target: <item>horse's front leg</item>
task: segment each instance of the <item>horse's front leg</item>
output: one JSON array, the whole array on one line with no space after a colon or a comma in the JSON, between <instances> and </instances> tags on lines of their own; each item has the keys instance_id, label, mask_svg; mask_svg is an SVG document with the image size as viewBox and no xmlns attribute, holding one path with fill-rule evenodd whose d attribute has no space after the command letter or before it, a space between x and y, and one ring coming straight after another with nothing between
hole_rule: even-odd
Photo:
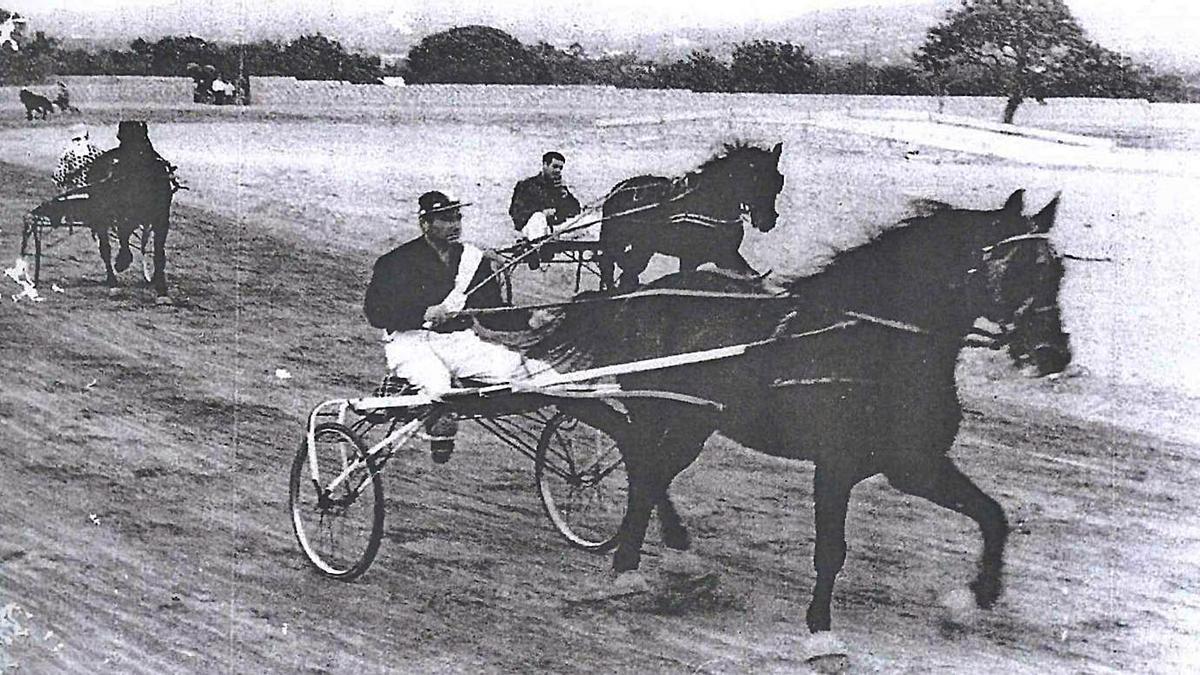
<instances>
[{"instance_id":1,"label":"horse's front leg","mask_svg":"<svg viewBox=\"0 0 1200 675\"><path fill-rule=\"evenodd\" d=\"M911 464L884 473L892 486L908 494L922 497L938 505L971 518L979 526L983 539L983 549L976 578L970 585L968 600L975 606L982 609L990 609L1001 595L1004 552L1009 531L1009 526L1003 509L998 502L985 493L957 468L949 457L938 455L927 459L921 465ZM971 607L960 599L964 593L948 593L942 600L953 613L963 615L955 618L964 618Z\"/></svg>"},{"instance_id":2,"label":"horse's front leg","mask_svg":"<svg viewBox=\"0 0 1200 675\"><path fill-rule=\"evenodd\" d=\"M814 474L813 485L816 540L814 550L814 561L817 577L811 602L807 611L807 625L811 633L831 630L831 601L836 578L844 564L846 555L845 522L850 494L855 482L853 476L847 471L818 464Z\"/></svg>"}]
</instances>

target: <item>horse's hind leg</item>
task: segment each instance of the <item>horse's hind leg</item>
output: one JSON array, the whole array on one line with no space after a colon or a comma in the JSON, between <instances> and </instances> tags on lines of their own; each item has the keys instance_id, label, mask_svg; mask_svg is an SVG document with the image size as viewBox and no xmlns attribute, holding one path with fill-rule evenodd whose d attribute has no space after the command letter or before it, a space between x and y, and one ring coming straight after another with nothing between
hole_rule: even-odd
<instances>
[{"instance_id":1,"label":"horse's hind leg","mask_svg":"<svg viewBox=\"0 0 1200 675\"><path fill-rule=\"evenodd\" d=\"M938 505L969 517L980 527L984 543L977 576L970 586L977 606L986 609L991 607L998 598L1002 589L1003 558L1009 528L1003 508L992 498L980 489L945 456L940 456L932 460L923 456L921 463L908 463L902 468L884 472L892 486L906 493L924 498Z\"/></svg>"},{"instance_id":2,"label":"horse's hind leg","mask_svg":"<svg viewBox=\"0 0 1200 675\"><path fill-rule=\"evenodd\" d=\"M642 549L652 510L658 505L664 528L664 542L670 549L685 550L690 547L690 539L667 494L670 483L684 469L692 464L702 449L704 440L711 433L711 429L699 430L698 426L686 427L680 426L665 431L655 443L640 442L636 447L623 448L629 484L628 509L622 525L620 542L614 557L613 567L618 573L639 569Z\"/></svg>"},{"instance_id":3,"label":"horse's hind leg","mask_svg":"<svg viewBox=\"0 0 1200 675\"><path fill-rule=\"evenodd\" d=\"M156 295L160 298L168 298L166 275L166 263L165 244L169 230L169 222L163 222L152 227L153 245L153 257L154 269L152 282Z\"/></svg>"},{"instance_id":4,"label":"horse's hind leg","mask_svg":"<svg viewBox=\"0 0 1200 675\"><path fill-rule=\"evenodd\" d=\"M618 290L625 292L635 290L640 282L640 274L645 271L654 252L648 249L641 249L631 246L629 250L620 257L619 264L621 268L621 275L617 285Z\"/></svg>"},{"instance_id":5,"label":"horse's hind leg","mask_svg":"<svg viewBox=\"0 0 1200 675\"><path fill-rule=\"evenodd\" d=\"M98 241L99 249L100 254L105 265L106 273L106 279L105 284L111 289L115 289L117 285L117 281L111 261L111 245L109 239L109 230L106 228L92 230Z\"/></svg>"},{"instance_id":6,"label":"horse's hind leg","mask_svg":"<svg viewBox=\"0 0 1200 675\"><path fill-rule=\"evenodd\" d=\"M123 223L117 227L117 233L119 244L119 248L115 263L115 270L118 272L123 272L128 268L132 261L132 253L130 247L129 240L136 227L127 223Z\"/></svg>"}]
</instances>

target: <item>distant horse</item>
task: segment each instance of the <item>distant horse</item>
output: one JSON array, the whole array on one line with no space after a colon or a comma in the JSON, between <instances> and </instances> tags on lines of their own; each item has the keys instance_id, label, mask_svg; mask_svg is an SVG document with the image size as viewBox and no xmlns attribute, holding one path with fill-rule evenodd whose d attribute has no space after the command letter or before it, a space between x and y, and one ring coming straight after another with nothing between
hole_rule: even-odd
<instances>
[{"instance_id":1,"label":"distant horse","mask_svg":"<svg viewBox=\"0 0 1200 675\"><path fill-rule=\"evenodd\" d=\"M143 273L161 302L169 302L166 278L166 241L170 226L170 212L174 192L182 188L175 176L175 167L158 155L150 144L144 122L121 121L118 132L122 146L98 156L88 175L89 184L57 196L34 209L26 218L46 218L51 224L78 223L90 228L97 239L106 270L106 284L110 289L117 286L116 272L124 271L131 263L130 237L139 232L142 252L152 251L153 269L143 262ZM110 236L115 236L120 244L115 269L112 261Z\"/></svg>"},{"instance_id":2,"label":"distant horse","mask_svg":"<svg viewBox=\"0 0 1200 675\"><path fill-rule=\"evenodd\" d=\"M33 120L36 113L42 119L47 119L47 115L53 111L53 103L46 97L26 89L19 90L19 98L26 110L26 117L29 121Z\"/></svg>"},{"instance_id":3,"label":"distant horse","mask_svg":"<svg viewBox=\"0 0 1200 675\"><path fill-rule=\"evenodd\" d=\"M715 429L745 446L776 456L814 461L816 587L806 617L811 633L830 631L832 587L846 557L845 520L851 488L864 479L882 472L895 488L970 517L980 526L984 546L971 596L977 607L991 608L1000 594L1008 525L1002 507L961 472L948 455L963 417L955 382L956 359L977 316L986 315L1010 322L1028 302L1025 296L1057 297L1060 275L1043 273L1055 258L1044 237L1055 220L1057 198L1031 219L1022 215L1023 192L1017 191L1000 210L981 211L941 208L886 231L865 245L839 253L821 273L787 282L784 294L769 294L761 282L702 272L672 274L644 287L660 293L612 303L575 303L567 306L537 350L596 366L755 342L741 356L618 377L623 388L668 390L720 403L725 409L717 414L673 402L638 400L628 402L629 425L619 438L629 481L628 505L613 563L616 573L636 576L650 513L657 506L667 548L687 551L691 540L667 492L676 475L694 462ZM1061 370L1070 358L1068 339L1054 313L1046 321L1014 322L1017 331L1037 330L1021 339L1058 354L1049 363ZM1029 246L1037 255L1011 254Z\"/></svg>"},{"instance_id":4,"label":"distant horse","mask_svg":"<svg viewBox=\"0 0 1200 675\"><path fill-rule=\"evenodd\" d=\"M726 144L722 151L691 172L677 179L646 175L634 177L616 184L603 204L600 238L602 285L612 287L617 265L622 270L618 288L628 290L639 284L639 277L656 252L679 258L681 271L692 270L707 262L746 275L757 274L739 253L746 216L756 229L766 233L774 227L778 216L775 205L777 196L783 187L784 178L777 170L783 144L778 144L769 150L743 144Z\"/></svg>"}]
</instances>

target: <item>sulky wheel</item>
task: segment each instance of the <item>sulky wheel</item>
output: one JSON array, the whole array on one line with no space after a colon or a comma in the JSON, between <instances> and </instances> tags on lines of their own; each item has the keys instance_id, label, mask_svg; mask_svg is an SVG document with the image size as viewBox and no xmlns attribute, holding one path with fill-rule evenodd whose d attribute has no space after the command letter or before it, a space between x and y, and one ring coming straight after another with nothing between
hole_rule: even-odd
<instances>
[{"instance_id":1,"label":"sulky wheel","mask_svg":"<svg viewBox=\"0 0 1200 675\"><path fill-rule=\"evenodd\" d=\"M368 456L361 440L346 426L336 423L321 423L313 430L317 480L313 478L312 459L306 439L302 441L292 467L290 482L290 508L297 541L311 564L328 577L347 581L355 579L367 570L378 551L381 542L384 516L383 488L374 460Z\"/></svg>"},{"instance_id":2,"label":"sulky wheel","mask_svg":"<svg viewBox=\"0 0 1200 675\"><path fill-rule=\"evenodd\" d=\"M35 286L39 283L42 251L41 230L41 219L29 213L24 219L22 236L21 253L23 260L28 254L28 246L31 239L33 243L33 282Z\"/></svg>"},{"instance_id":3,"label":"sulky wheel","mask_svg":"<svg viewBox=\"0 0 1200 675\"><path fill-rule=\"evenodd\" d=\"M148 225L143 224L140 229L140 248L142 272L143 279L149 284L153 282L154 276L153 243L152 228Z\"/></svg>"},{"instance_id":4,"label":"sulky wheel","mask_svg":"<svg viewBox=\"0 0 1200 675\"><path fill-rule=\"evenodd\" d=\"M535 476L540 497L546 513L556 528L574 547L595 552L606 552L614 549L627 504L628 483L623 461L615 441L605 433L560 412L550 419L540 437L535 458Z\"/></svg>"}]
</instances>

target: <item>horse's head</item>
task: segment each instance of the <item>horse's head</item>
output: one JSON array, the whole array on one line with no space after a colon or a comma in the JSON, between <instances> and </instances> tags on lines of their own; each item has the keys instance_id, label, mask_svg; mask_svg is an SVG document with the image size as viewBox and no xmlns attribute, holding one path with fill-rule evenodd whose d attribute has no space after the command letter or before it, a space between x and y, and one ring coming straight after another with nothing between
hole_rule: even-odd
<instances>
[{"instance_id":1,"label":"horse's head","mask_svg":"<svg viewBox=\"0 0 1200 675\"><path fill-rule=\"evenodd\" d=\"M724 147L724 152L701 167L702 173L710 173L726 182L726 198L737 203L744 213L748 213L751 222L758 231L767 232L775 227L778 217L776 200L784 185L784 177L778 169L783 144L779 143L769 149L745 144L729 144Z\"/></svg>"},{"instance_id":2,"label":"horse's head","mask_svg":"<svg viewBox=\"0 0 1200 675\"><path fill-rule=\"evenodd\" d=\"M984 316L1001 326L1003 338L1011 355L1020 362L1028 362L1036 368L1040 376L1064 371L1071 359L1069 339L1062 326L1058 297L1065 270L1061 258L1055 251L1049 239L1049 232L1055 221L1059 200L1057 196L1032 218L1021 215L1020 191L998 213L988 242L983 248L981 279L986 297Z\"/></svg>"}]
</instances>

